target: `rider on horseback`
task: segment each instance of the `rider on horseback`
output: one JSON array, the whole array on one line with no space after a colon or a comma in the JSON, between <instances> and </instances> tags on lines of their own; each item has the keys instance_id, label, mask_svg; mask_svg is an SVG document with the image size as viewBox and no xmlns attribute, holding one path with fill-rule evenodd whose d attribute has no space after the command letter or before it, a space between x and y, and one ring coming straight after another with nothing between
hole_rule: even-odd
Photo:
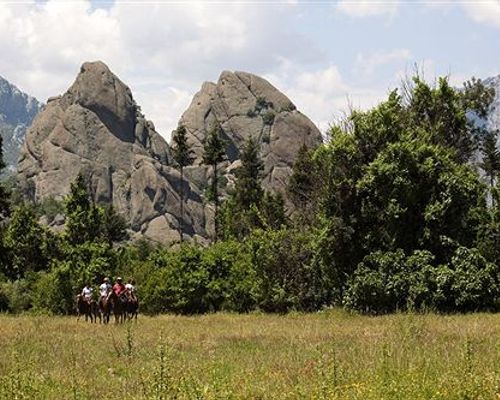
<instances>
[{"instance_id":1,"label":"rider on horseback","mask_svg":"<svg viewBox=\"0 0 500 400\"><path fill-rule=\"evenodd\" d=\"M86 302L90 304L93 294L93 289L88 281L86 283L83 289L82 290L81 295Z\"/></svg>"},{"instance_id":2,"label":"rider on horseback","mask_svg":"<svg viewBox=\"0 0 500 400\"><path fill-rule=\"evenodd\" d=\"M127 291L127 295L130 301L136 301L137 299L135 293L135 284L136 284L134 279L130 278L125 286L125 287Z\"/></svg>"},{"instance_id":3,"label":"rider on horseback","mask_svg":"<svg viewBox=\"0 0 500 400\"><path fill-rule=\"evenodd\" d=\"M99 288L101 300L103 298L107 298L111 291L112 287L110 283L109 282L109 278L105 277L103 280L103 282L100 286Z\"/></svg>"},{"instance_id":4,"label":"rider on horseback","mask_svg":"<svg viewBox=\"0 0 500 400\"><path fill-rule=\"evenodd\" d=\"M117 276L115 284L113 286L113 291L119 299L122 295L125 295L127 290L126 289L125 285L122 282L122 278Z\"/></svg>"}]
</instances>

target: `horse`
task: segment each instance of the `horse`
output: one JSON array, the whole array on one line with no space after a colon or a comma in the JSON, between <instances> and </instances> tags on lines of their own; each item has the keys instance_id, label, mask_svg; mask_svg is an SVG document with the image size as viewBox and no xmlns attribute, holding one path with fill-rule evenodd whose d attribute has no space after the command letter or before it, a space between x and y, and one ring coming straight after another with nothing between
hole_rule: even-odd
<instances>
[{"instance_id":1,"label":"horse","mask_svg":"<svg viewBox=\"0 0 500 400\"><path fill-rule=\"evenodd\" d=\"M84 297L80 294L76 296L77 321L79 320L81 315L85 315L85 319L86 323L90 318L90 323L97 323L97 318L101 319L97 304L95 300L90 300L90 302L84 299Z\"/></svg>"},{"instance_id":2,"label":"horse","mask_svg":"<svg viewBox=\"0 0 500 400\"><path fill-rule=\"evenodd\" d=\"M129 298L126 305L126 313L129 320L131 320L135 317L136 322L137 320L139 306L139 302L137 298L133 298L129 297Z\"/></svg>"},{"instance_id":3,"label":"horse","mask_svg":"<svg viewBox=\"0 0 500 400\"><path fill-rule=\"evenodd\" d=\"M115 317L115 323L122 323L125 321L126 315L127 299L125 295L118 296L113 290L109 296L108 295L108 300L111 304L111 308Z\"/></svg>"},{"instance_id":4,"label":"horse","mask_svg":"<svg viewBox=\"0 0 500 400\"><path fill-rule=\"evenodd\" d=\"M102 315L102 322L105 324L109 323L110 316L112 309L112 304L110 300L109 300L107 296L102 296L99 301L99 304L98 304L100 312Z\"/></svg>"}]
</instances>

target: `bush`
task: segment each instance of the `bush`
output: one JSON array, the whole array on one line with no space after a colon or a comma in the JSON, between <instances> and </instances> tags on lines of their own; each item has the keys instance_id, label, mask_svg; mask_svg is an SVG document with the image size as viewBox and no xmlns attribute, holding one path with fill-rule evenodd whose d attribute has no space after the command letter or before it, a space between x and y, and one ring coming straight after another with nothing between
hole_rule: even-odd
<instances>
[{"instance_id":1,"label":"bush","mask_svg":"<svg viewBox=\"0 0 500 400\"><path fill-rule=\"evenodd\" d=\"M290 310L302 310L307 311L316 310L329 302L328 289L325 285L327 281L322 270L312 267L312 241L310 236L302 232L284 228L277 231L256 231L249 237L248 242L256 275L258 291L258 305L260 309L270 312L286 312Z\"/></svg>"},{"instance_id":2,"label":"bush","mask_svg":"<svg viewBox=\"0 0 500 400\"><path fill-rule=\"evenodd\" d=\"M153 256L148 264L138 268L134 273L136 277L141 276L145 279L140 289L141 307L146 313L156 313L168 311L184 314L189 314L213 312L222 310L244 312L255 308L255 273L251 266L249 254L245 250L242 244L233 241L217 243L205 249L190 245L184 245L177 251L158 252Z\"/></svg>"},{"instance_id":3,"label":"bush","mask_svg":"<svg viewBox=\"0 0 500 400\"><path fill-rule=\"evenodd\" d=\"M444 312L491 310L495 308L500 294L498 279L498 268L493 264L488 262L477 250L458 246L449 264L433 265L435 258L429 251L416 251L407 258L401 249L395 252L376 252L366 257L359 265L348 283L348 288L344 297L344 303L346 307L363 312L372 313L385 313L397 310L407 310L424 311L430 309Z\"/></svg>"}]
</instances>

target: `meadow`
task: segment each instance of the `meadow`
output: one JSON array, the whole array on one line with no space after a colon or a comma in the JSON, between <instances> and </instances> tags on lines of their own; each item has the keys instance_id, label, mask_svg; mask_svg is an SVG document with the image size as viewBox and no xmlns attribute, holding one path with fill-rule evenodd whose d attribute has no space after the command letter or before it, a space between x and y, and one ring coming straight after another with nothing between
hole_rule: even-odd
<instances>
[{"instance_id":1,"label":"meadow","mask_svg":"<svg viewBox=\"0 0 500 400\"><path fill-rule=\"evenodd\" d=\"M261 314L216 314L186 317L170 315L154 317L140 316L138 322L115 326L92 325L74 317L30 316L0 316L0 399L337 399L500 399L500 314L476 314L445 316L430 314L422 315L402 314L374 317L356 315L339 310L328 310L317 313L277 315Z\"/></svg>"}]
</instances>

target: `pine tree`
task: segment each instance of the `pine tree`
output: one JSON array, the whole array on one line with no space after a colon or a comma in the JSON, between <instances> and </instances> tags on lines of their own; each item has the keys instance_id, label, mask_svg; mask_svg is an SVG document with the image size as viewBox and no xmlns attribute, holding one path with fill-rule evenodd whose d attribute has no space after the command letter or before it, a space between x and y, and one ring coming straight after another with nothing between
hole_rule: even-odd
<instances>
[{"instance_id":1,"label":"pine tree","mask_svg":"<svg viewBox=\"0 0 500 400\"><path fill-rule=\"evenodd\" d=\"M497 136L498 132L487 131L485 136L484 136L481 148L481 152L483 157L480 167L482 168L489 180L491 190L495 184L495 179L497 175L500 171L500 152L497 148Z\"/></svg>"},{"instance_id":2,"label":"pine tree","mask_svg":"<svg viewBox=\"0 0 500 400\"><path fill-rule=\"evenodd\" d=\"M218 185L218 176L217 165L225 159L226 155L225 148L225 144L221 136L221 127L217 124L208 134L208 136L205 141L204 146L203 163L212 167L213 172L212 185L210 195L214 202L215 210L214 224L215 230L215 241L217 241L218 235L218 210L219 206Z\"/></svg>"},{"instance_id":3,"label":"pine tree","mask_svg":"<svg viewBox=\"0 0 500 400\"><path fill-rule=\"evenodd\" d=\"M5 188L1 182L0 184L0 221L2 220L2 216L6 213L8 204L8 194L6 189ZM0 135L0 175L5 167L6 166L3 160L3 155L2 138Z\"/></svg>"},{"instance_id":4,"label":"pine tree","mask_svg":"<svg viewBox=\"0 0 500 400\"><path fill-rule=\"evenodd\" d=\"M280 229L287 221L285 210L285 202L283 197L280 192L274 194L270 192L266 191L262 200L261 209L261 214L267 227L274 230Z\"/></svg>"},{"instance_id":5,"label":"pine tree","mask_svg":"<svg viewBox=\"0 0 500 400\"><path fill-rule=\"evenodd\" d=\"M242 149L240 158L242 165L236 172L235 191L235 197L236 205L242 210L247 210L253 205L259 207L263 196L263 190L261 186L261 173L263 169L263 164L259 154L260 149L258 144L251 136L245 143Z\"/></svg>"},{"instance_id":6,"label":"pine tree","mask_svg":"<svg viewBox=\"0 0 500 400\"><path fill-rule=\"evenodd\" d=\"M66 225L65 234L67 242L71 245L76 245L95 241L101 237L101 228L102 212L91 200L89 192L83 175L79 174L76 179L71 185L70 194L66 197L65 202Z\"/></svg>"},{"instance_id":7,"label":"pine tree","mask_svg":"<svg viewBox=\"0 0 500 400\"><path fill-rule=\"evenodd\" d=\"M172 139L173 142L172 149L173 158L180 171L180 207L181 213L180 218L179 231L181 242L183 241L184 207L184 185L183 168L193 163L192 152L187 142L186 129L183 125L179 125L177 129L174 133Z\"/></svg>"}]
</instances>

